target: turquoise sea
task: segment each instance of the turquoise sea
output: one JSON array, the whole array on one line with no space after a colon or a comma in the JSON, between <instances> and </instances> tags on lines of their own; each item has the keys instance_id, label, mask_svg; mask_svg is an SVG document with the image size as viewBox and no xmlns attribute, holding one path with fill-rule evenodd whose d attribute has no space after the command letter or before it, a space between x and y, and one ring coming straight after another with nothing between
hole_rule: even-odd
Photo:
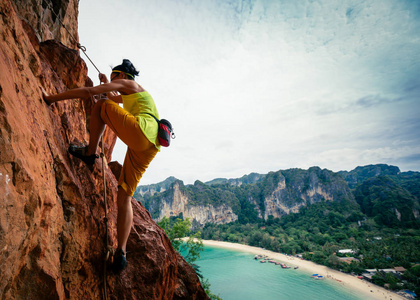
<instances>
[{"instance_id":1,"label":"turquoise sea","mask_svg":"<svg viewBox=\"0 0 420 300\"><path fill-rule=\"evenodd\" d=\"M278 265L271 263L261 263L254 259L254 254L224 248L205 246L200 258L196 263L200 268L202 275L210 281L212 293L218 295L224 300L273 300L290 299L297 300L301 299L322 300L358 300L365 299L349 290L343 288L338 284L330 280L317 280L309 276L313 275L298 269L283 269Z\"/></svg>"}]
</instances>

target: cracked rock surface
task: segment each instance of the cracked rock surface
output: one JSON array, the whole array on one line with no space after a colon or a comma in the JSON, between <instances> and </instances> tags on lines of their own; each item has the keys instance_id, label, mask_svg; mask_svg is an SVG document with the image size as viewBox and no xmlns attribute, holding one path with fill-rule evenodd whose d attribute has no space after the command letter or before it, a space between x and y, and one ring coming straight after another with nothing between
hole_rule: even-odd
<instances>
[{"instance_id":1,"label":"cracked rock surface","mask_svg":"<svg viewBox=\"0 0 420 300\"><path fill-rule=\"evenodd\" d=\"M101 299L103 295L103 281L105 242L105 234L102 162L99 158L91 170L79 160L66 153L70 143L87 144L89 136L86 120L93 102L89 99L76 99L59 102L48 107L42 100L41 87L49 93L56 93L72 88L92 85L92 81L87 77L87 67L70 36L64 32L49 10L51 6L61 16L72 34L77 37L77 1L20 1L0 0L0 274L0 299ZM134 222L127 248L128 268L119 276L108 274L106 285L110 299L208 299L194 271L173 248L163 230L158 227L144 207L139 203L133 200ZM116 223L117 209L116 200L118 163L114 162L106 169L109 237L111 246L116 246ZM108 128L104 135L105 157L110 161L116 137Z\"/></svg>"}]
</instances>

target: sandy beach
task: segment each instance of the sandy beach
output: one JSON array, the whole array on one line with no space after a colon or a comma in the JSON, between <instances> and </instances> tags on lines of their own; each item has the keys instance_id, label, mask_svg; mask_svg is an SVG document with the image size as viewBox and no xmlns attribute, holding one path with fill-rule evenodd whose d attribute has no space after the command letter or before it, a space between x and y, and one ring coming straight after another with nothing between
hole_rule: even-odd
<instances>
[{"instance_id":1,"label":"sandy beach","mask_svg":"<svg viewBox=\"0 0 420 300\"><path fill-rule=\"evenodd\" d=\"M293 268L296 266L301 270L308 272L308 275L317 274L324 276L325 280L330 280L346 288L356 291L359 295L368 299L394 300L399 299L401 300L405 298L395 293L373 284L369 282L350 275L329 268L325 266L316 264L312 262L293 257L256 247L233 243L209 240L203 240L203 245L219 247L246 252L257 255L261 255L277 261L282 262Z\"/></svg>"}]
</instances>

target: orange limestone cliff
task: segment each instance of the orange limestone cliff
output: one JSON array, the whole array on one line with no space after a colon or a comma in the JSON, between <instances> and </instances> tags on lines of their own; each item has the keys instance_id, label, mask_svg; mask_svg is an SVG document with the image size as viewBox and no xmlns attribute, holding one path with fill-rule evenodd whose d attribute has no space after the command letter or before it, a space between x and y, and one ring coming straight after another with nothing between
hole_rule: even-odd
<instances>
[{"instance_id":1,"label":"orange limestone cliff","mask_svg":"<svg viewBox=\"0 0 420 300\"><path fill-rule=\"evenodd\" d=\"M50 10L59 15L72 35L77 37L77 0L44 0L22 1L0 0L0 271L0 299L103 299L105 285L109 299L208 299L193 268L176 252L162 229L157 226L146 209L139 202L133 201L134 221L127 248L128 268L117 276L109 273L104 281L105 232L102 163L100 159L91 170L79 160L69 156L67 149L70 143L87 143L86 117L90 109L91 99L77 99L60 102L49 107L42 101L41 88L52 94L68 89L93 84L87 76L87 67L69 34L65 33ZM113 162L111 168L105 168L108 209L108 235L111 246L116 246L116 199L118 163ZM109 161L116 139L112 131L106 130L104 138L105 154Z\"/></svg>"}]
</instances>

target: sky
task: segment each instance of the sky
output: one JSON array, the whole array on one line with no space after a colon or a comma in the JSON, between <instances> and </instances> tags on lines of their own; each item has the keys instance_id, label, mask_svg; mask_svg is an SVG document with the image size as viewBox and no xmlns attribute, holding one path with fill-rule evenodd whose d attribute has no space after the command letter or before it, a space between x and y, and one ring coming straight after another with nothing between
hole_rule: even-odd
<instances>
[{"instance_id":1,"label":"sky","mask_svg":"<svg viewBox=\"0 0 420 300\"><path fill-rule=\"evenodd\" d=\"M293 168L307 169L316 166L334 171L351 170L359 166L382 163L397 166L403 171L420 171L420 1L388 0L293 0L252 0L248 1L210 0L82 0L79 4L79 40L99 70L109 76L112 67L121 64L123 58L129 58L141 73L135 80L154 97L161 118L168 119L173 125L176 137L168 148L162 148L150 165L139 184L144 185L161 182L171 175L189 185L198 180L204 182L217 178L238 178L253 172L264 174L269 172ZM123 163L126 146L119 140L113 152L113 159ZM98 85L98 72L83 56L88 66L90 78Z\"/></svg>"}]
</instances>

